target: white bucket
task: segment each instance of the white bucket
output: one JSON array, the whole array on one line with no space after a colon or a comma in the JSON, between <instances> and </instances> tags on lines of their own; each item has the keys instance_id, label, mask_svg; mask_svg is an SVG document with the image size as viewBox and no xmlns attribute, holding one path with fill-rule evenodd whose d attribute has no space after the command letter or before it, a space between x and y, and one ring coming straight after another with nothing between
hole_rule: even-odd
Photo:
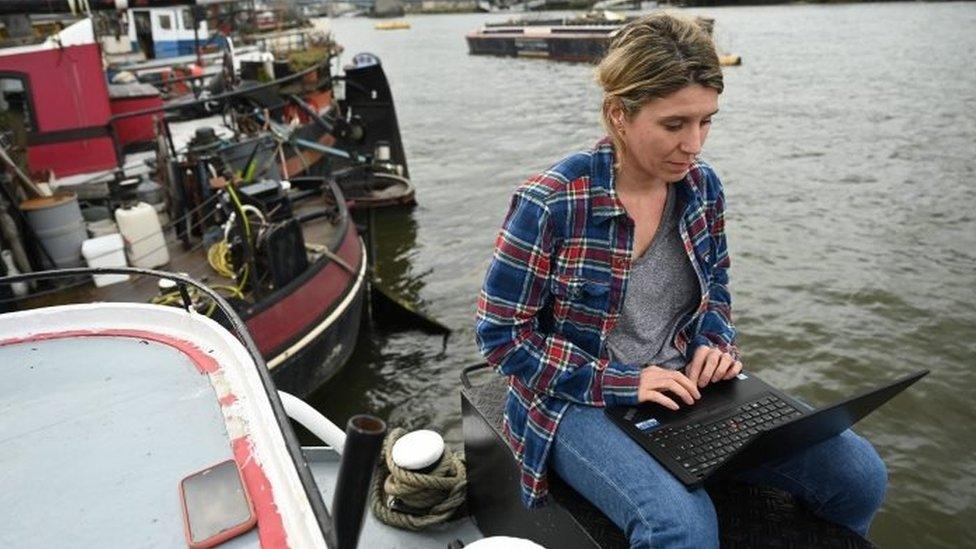
<instances>
[{"instance_id":1,"label":"white bucket","mask_svg":"<svg viewBox=\"0 0 976 549\"><path fill-rule=\"evenodd\" d=\"M126 253L131 265L142 268L157 268L169 262L169 256L167 247L157 214L151 205L141 202L132 207L117 209L115 213L116 221L125 243Z\"/></svg>"},{"instance_id":2,"label":"white bucket","mask_svg":"<svg viewBox=\"0 0 976 549\"><path fill-rule=\"evenodd\" d=\"M124 241L120 234L116 233L85 240L82 244L81 250L86 262L89 267L127 267L124 249ZM129 275L94 275L95 285L99 287L129 280Z\"/></svg>"}]
</instances>

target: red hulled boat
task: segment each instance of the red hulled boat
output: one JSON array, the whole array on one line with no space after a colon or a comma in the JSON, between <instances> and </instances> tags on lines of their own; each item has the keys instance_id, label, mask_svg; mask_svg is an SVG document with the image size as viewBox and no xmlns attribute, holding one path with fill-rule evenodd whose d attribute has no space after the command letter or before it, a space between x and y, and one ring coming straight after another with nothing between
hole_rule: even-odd
<instances>
[{"instance_id":1,"label":"red hulled boat","mask_svg":"<svg viewBox=\"0 0 976 549\"><path fill-rule=\"evenodd\" d=\"M345 77L358 90L338 102L333 99L328 60L316 67L318 86L302 96L311 113L294 113L318 131L302 135L319 148L291 148L291 158L284 158L282 143L265 132L225 134L206 127L215 120L182 122L179 131L166 122L160 99L150 93L123 93L106 82L100 51L87 18L42 41L0 49L0 97L6 109L0 128L13 163L31 175L0 182L0 209L14 221L4 226L2 248L15 250L13 265L0 267L5 272L71 267L105 261L114 253L125 264L184 273L203 280L226 295L244 319L278 386L297 395L307 395L334 374L347 360L355 345L368 289L366 248L350 216L344 194L327 175L334 165L350 166L382 138L396 142L396 154L403 158L390 94L379 62L354 66ZM177 291L137 277L112 284L98 284L87 278L64 287L35 287L16 295L0 295L0 311L35 307L64 302L131 301L175 302ZM370 142L355 138L345 125L324 129L315 119L327 114L339 121L343 110L351 108L363 115L355 123L369 128ZM90 256L83 252L90 241L115 237L124 248ZM215 307L202 296L191 296L200 312L213 313ZM47 229L38 220L52 212L59 215ZM40 189L29 180L50 180L50 189ZM339 162L330 162L329 152L337 153ZM155 230L143 231L146 218Z\"/></svg>"}]
</instances>

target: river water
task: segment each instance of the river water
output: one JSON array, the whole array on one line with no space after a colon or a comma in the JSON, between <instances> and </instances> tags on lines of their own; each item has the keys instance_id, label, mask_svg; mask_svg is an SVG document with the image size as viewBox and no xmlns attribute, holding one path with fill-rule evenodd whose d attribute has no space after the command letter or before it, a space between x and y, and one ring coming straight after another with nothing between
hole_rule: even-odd
<instances>
[{"instance_id":1,"label":"river water","mask_svg":"<svg viewBox=\"0 0 976 549\"><path fill-rule=\"evenodd\" d=\"M725 70L726 89L703 156L715 166L726 186L734 304L747 368L813 404L825 404L922 367L933 373L859 424L858 430L873 442L889 467L891 489L870 535L881 547L959 547L976 545L976 438L973 434L976 346L976 3L896 3L716 8L687 11L715 17L718 47L742 55L745 64ZM420 205L410 213L382 213L376 218L380 277L455 331L445 346L440 338L416 333L366 334L347 368L316 397L317 405L337 421L362 410L378 414L395 426L437 428L454 444L462 441L458 372L480 358L472 339L475 301L511 191L521 180L600 138L599 95L590 65L468 55L463 34L501 15L408 16L410 31L377 31L367 19L333 20L335 36L348 53L368 51L381 56L390 80Z\"/></svg>"}]
</instances>

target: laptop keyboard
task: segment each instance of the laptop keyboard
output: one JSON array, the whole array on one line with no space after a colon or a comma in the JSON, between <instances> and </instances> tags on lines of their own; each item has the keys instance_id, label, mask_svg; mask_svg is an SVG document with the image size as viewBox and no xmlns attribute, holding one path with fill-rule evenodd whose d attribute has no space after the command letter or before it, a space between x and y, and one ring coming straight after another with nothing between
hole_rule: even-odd
<instances>
[{"instance_id":1,"label":"laptop keyboard","mask_svg":"<svg viewBox=\"0 0 976 549\"><path fill-rule=\"evenodd\" d=\"M726 457L761 432L802 414L801 412L775 395L765 394L755 400L742 405L723 416L704 423L694 423L678 426L668 426L649 433L650 438L669 453L691 475L701 477L724 461Z\"/></svg>"}]
</instances>

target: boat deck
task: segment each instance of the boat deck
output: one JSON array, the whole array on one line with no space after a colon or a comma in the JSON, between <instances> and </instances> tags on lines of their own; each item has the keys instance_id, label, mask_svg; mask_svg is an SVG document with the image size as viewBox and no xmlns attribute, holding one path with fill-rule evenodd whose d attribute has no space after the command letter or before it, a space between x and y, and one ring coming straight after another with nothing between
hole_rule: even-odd
<instances>
[{"instance_id":1,"label":"boat deck","mask_svg":"<svg viewBox=\"0 0 976 549\"><path fill-rule=\"evenodd\" d=\"M57 547L69 540L74 547L185 546L179 489L182 478L234 456L219 404L209 380L187 355L168 345L130 337L99 337L40 340L0 345L0 363L4 381L0 386L0 470L3 478L0 502L6 517L0 533L0 545L8 547ZM258 546L257 529L235 540L235 546Z\"/></svg>"},{"instance_id":2,"label":"boat deck","mask_svg":"<svg viewBox=\"0 0 976 549\"><path fill-rule=\"evenodd\" d=\"M147 302L159 294L156 278L136 277L124 282L98 287L90 280L77 282L60 291L32 297L20 302L20 310L67 303L114 302ZM158 269L187 275L210 286L235 286L235 281L221 276L207 263L207 252L199 242L188 250L184 249L174 230L170 229L164 232L170 259L168 263ZM303 236L308 250L308 257L310 265L323 258L322 248L333 249L341 238L341 225L324 217L302 223ZM332 206L323 198L318 196L292 203L292 207L296 216L313 213Z\"/></svg>"}]
</instances>

